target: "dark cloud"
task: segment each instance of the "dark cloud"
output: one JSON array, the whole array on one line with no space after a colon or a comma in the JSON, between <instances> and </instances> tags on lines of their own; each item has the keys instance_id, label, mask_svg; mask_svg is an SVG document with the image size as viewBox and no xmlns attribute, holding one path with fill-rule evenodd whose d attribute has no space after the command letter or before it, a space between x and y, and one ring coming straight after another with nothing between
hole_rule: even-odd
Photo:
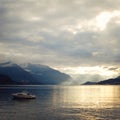
<instances>
[{"instance_id":1,"label":"dark cloud","mask_svg":"<svg viewBox=\"0 0 120 120\"><path fill-rule=\"evenodd\" d=\"M117 67L111 67L108 69L114 71L118 69Z\"/></svg>"}]
</instances>

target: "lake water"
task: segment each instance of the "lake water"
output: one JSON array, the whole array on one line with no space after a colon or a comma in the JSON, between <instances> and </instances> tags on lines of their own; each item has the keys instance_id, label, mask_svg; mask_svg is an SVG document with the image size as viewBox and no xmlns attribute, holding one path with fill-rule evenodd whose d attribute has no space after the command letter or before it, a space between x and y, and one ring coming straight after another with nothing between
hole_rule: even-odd
<instances>
[{"instance_id":1,"label":"lake water","mask_svg":"<svg viewBox=\"0 0 120 120\"><path fill-rule=\"evenodd\" d=\"M11 86L7 87L0 87L0 120L120 120L120 86L15 86L9 87ZM20 92L22 91L28 91L33 94L34 94L38 97L37 98L33 100L13 100L11 94L15 92Z\"/></svg>"}]
</instances>

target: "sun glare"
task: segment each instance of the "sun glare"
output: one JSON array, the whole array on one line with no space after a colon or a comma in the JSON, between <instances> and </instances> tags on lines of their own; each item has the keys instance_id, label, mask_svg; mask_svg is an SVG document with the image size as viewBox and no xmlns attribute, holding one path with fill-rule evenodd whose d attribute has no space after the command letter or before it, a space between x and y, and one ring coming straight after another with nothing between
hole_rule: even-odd
<instances>
[{"instance_id":1,"label":"sun glare","mask_svg":"<svg viewBox=\"0 0 120 120\"><path fill-rule=\"evenodd\" d=\"M71 26L68 27L67 25L67 31L68 31L75 35L77 33L88 30L98 31L102 31L106 29L107 25L111 20L111 19L115 17L119 17L120 15L120 11L115 11L109 12L106 11L102 12L97 15L95 16L97 17L88 20L84 20L84 21L79 20L78 23L75 24L77 25ZM118 20L117 22L119 22Z\"/></svg>"},{"instance_id":2,"label":"sun glare","mask_svg":"<svg viewBox=\"0 0 120 120\"><path fill-rule=\"evenodd\" d=\"M71 75L79 75L77 74L81 75L85 74L84 75L86 74L95 75L97 74L101 76L108 77L106 78L117 76L118 74L118 72L116 71L109 70L109 69L107 66L106 68L103 66L96 66L92 67L73 67L61 68L61 71L65 72Z\"/></svg>"},{"instance_id":3,"label":"sun glare","mask_svg":"<svg viewBox=\"0 0 120 120\"><path fill-rule=\"evenodd\" d=\"M101 30L104 30L105 29L107 24L111 19L120 15L120 11L115 11L111 12L103 12L98 15L95 19L96 26Z\"/></svg>"},{"instance_id":4,"label":"sun glare","mask_svg":"<svg viewBox=\"0 0 120 120\"><path fill-rule=\"evenodd\" d=\"M111 13L107 12L103 12L99 14L96 18L96 23L98 28L100 28L100 30L104 30L106 28L106 24L109 22L113 15Z\"/></svg>"}]
</instances>

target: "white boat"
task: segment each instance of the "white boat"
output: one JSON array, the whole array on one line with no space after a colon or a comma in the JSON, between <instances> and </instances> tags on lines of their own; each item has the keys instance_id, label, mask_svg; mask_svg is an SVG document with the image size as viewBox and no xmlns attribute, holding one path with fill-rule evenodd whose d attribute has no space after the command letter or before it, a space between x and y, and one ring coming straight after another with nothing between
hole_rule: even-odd
<instances>
[{"instance_id":1,"label":"white boat","mask_svg":"<svg viewBox=\"0 0 120 120\"><path fill-rule=\"evenodd\" d=\"M36 97L36 96L31 94L27 92L22 92L20 93L16 93L12 94L13 98L16 99L35 99Z\"/></svg>"}]
</instances>

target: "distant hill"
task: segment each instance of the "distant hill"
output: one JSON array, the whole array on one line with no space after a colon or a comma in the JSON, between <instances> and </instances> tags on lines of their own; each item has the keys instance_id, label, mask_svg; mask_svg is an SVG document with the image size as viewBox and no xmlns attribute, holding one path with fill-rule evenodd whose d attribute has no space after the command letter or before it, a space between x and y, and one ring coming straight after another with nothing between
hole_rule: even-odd
<instances>
[{"instance_id":1,"label":"distant hill","mask_svg":"<svg viewBox=\"0 0 120 120\"><path fill-rule=\"evenodd\" d=\"M60 84L65 81L70 79L70 76L64 73L62 73L59 71L53 69L47 66L36 64L25 64L19 65L15 63L10 62L6 62L4 63L0 63L0 74L5 76L3 78L1 75L0 84L29 84ZM7 79L7 81L4 80ZM8 77L9 79L6 78Z\"/></svg>"},{"instance_id":2,"label":"distant hill","mask_svg":"<svg viewBox=\"0 0 120 120\"><path fill-rule=\"evenodd\" d=\"M88 81L82 84L83 85L95 85L97 83L95 82Z\"/></svg>"},{"instance_id":3,"label":"distant hill","mask_svg":"<svg viewBox=\"0 0 120 120\"><path fill-rule=\"evenodd\" d=\"M120 76L117 76L119 77L108 79L109 80L105 80L98 82L96 82L88 81L82 84L83 85L120 85Z\"/></svg>"},{"instance_id":4,"label":"distant hill","mask_svg":"<svg viewBox=\"0 0 120 120\"><path fill-rule=\"evenodd\" d=\"M101 81L96 84L101 85L120 85L120 76L119 76L116 78L109 79L107 80Z\"/></svg>"}]
</instances>

